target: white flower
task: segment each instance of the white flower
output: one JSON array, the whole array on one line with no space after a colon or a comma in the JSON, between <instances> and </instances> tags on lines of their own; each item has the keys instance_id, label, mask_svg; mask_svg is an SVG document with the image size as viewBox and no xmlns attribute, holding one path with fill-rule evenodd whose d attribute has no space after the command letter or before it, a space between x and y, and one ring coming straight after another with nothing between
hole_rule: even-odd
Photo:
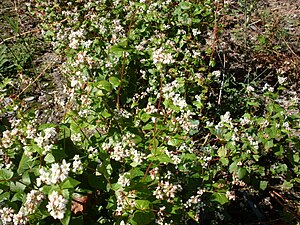
<instances>
[{"instance_id":1,"label":"white flower","mask_svg":"<svg viewBox=\"0 0 300 225\"><path fill-rule=\"evenodd\" d=\"M289 123L288 122L284 122L283 125L284 128L288 130L289 128Z\"/></svg>"},{"instance_id":2,"label":"white flower","mask_svg":"<svg viewBox=\"0 0 300 225\"><path fill-rule=\"evenodd\" d=\"M73 173L74 171L74 173L82 171L83 169L82 163L80 159L79 155L75 155L73 158L74 162L73 160L72 168L73 166L72 171Z\"/></svg>"},{"instance_id":3,"label":"white flower","mask_svg":"<svg viewBox=\"0 0 300 225\"><path fill-rule=\"evenodd\" d=\"M122 187L125 187L130 185L130 180L124 176L126 175L124 174L122 175L120 175L117 183L121 184Z\"/></svg>"},{"instance_id":4,"label":"white flower","mask_svg":"<svg viewBox=\"0 0 300 225\"><path fill-rule=\"evenodd\" d=\"M69 44L69 47L73 49L77 49L79 47L79 43L78 39L74 38L73 38Z\"/></svg>"},{"instance_id":5,"label":"white flower","mask_svg":"<svg viewBox=\"0 0 300 225\"><path fill-rule=\"evenodd\" d=\"M37 207L38 207L45 197L45 195L39 191L35 190L31 190L27 195L26 197L26 201L24 205L24 210L26 213L27 214L33 214L35 211Z\"/></svg>"},{"instance_id":6,"label":"white flower","mask_svg":"<svg viewBox=\"0 0 300 225\"><path fill-rule=\"evenodd\" d=\"M283 84L287 79L288 78L278 76L278 80L279 84Z\"/></svg>"},{"instance_id":7,"label":"white flower","mask_svg":"<svg viewBox=\"0 0 300 225\"><path fill-rule=\"evenodd\" d=\"M42 167L39 171L40 173L40 177L36 179L37 185L38 186L40 186L42 182L43 182L48 185L52 184L56 184L65 180L68 176L68 174L70 170L70 166L71 164L65 162L67 161L63 160L61 166L59 163L55 163L51 165L51 167L50 171L47 171L43 168Z\"/></svg>"},{"instance_id":8,"label":"white flower","mask_svg":"<svg viewBox=\"0 0 300 225\"><path fill-rule=\"evenodd\" d=\"M153 63L156 64L162 63L163 64L170 64L174 62L174 61L171 54L169 53L164 53L162 48L161 48L154 50L153 55Z\"/></svg>"},{"instance_id":9,"label":"white flower","mask_svg":"<svg viewBox=\"0 0 300 225\"><path fill-rule=\"evenodd\" d=\"M36 138L34 138L34 140L39 147L42 148L43 146L44 139L42 135L41 137L41 134L38 134Z\"/></svg>"},{"instance_id":10,"label":"white flower","mask_svg":"<svg viewBox=\"0 0 300 225\"><path fill-rule=\"evenodd\" d=\"M3 225L10 224L11 224L11 223L13 220L14 214L14 210L12 208L4 207L0 209L0 215L1 221Z\"/></svg>"},{"instance_id":11,"label":"white flower","mask_svg":"<svg viewBox=\"0 0 300 225\"><path fill-rule=\"evenodd\" d=\"M251 86L247 86L246 90L248 91L246 92L254 92L254 88Z\"/></svg>"},{"instance_id":12,"label":"white flower","mask_svg":"<svg viewBox=\"0 0 300 225\"><path fill-rule=\"evenodd\" d=\"M28 218L23 211L20 210L18 213L13 216L13 221L15 225L25 225L27 224L29 220Z\"/></svg>"},{"instance_id":13,"label":"white flower","mask_svg":"<svg viewBox=\"0 0 300 225\"><path fill-rule=\"evenodd\" d=\"M69 202L61 195L59 195L57 191L53 191L48 197L49 201L46 207L47 207L48 211L53 218L56 219L63 219L66 209L66 204Z\"/></svg>"},{"instance_id":14,"label":"white flower","mask_svg":"<svg viewBox=\"0 0 300 225\"><path fill-rule=\"evenodd\" d=\"M159 171L159 169L160 168L157 167L153 168L150 172L149 171L150 177L152 180L156 179L156 177Z\"/></svg>"},{"instance_id":15,"label":"white flower","mask_svg":"<svg viewBox=\"0 0 300 225\"><path fill-rule=\"evenodd\" d=\"M212 74L214 76L218 79L221 75L221 71L219 70L215 71L213 71Z\"/></svg>"},{"instance_id":16,"label":"white flower","mask_svg":"<svg viewBox=\"0 0 300 225\"><path fill-rule=\"evenodd\" d=\"M80 142L81 140L81 134L80 133L74 134L76 133L72 133L71 136L71 140L74 142Z\"/></svg>"},{"instance_id":17,"label":"white flower","mask_svg":"<svg viewBox=\"0 0 300 225\"><path fill-rule=\"evenodd\" d=\"M163 200L165 196L166 197L168 202L173 202L174 196L175 198L175 193L182 190L182 188L180 184L173 184L168 182L170 181L161 181L157 183L159 184L158 185L156 189L153 193L154 196L158 199Z\"/></svg>"},{"instance_id":18,"label":"white flower","mask_svg":"<svg viewBox=\"0 0 300 225\"><path fill-rule=\"evenodd\" d=\"M225 114L220 116L221 122L226 123L231 123L232 119L229 117L231 116L230 112L227 111Z\"/></svg>"},{"instance_id":19,"label":"white flower","mask_svg":"<svg viewBox=\"0 0 300 225\"><path fill-rule=\"evenodd\" d=\"M227 191L226 194L227 199L230 200L235 200L236 198L235 192L233 191Z\"/></svg>"},{"instance_id":20,"label":"white flower","mask_svg":"<svg viewBox=\"0 0 300 225\"><path fill-rule=\"evenodd\" d=\"M53 127L49 128L46 128L44 131L45 135L44 136L45 139L52 139L56 137L57 133L55 128Z\"/></svg>"}]
</instances>

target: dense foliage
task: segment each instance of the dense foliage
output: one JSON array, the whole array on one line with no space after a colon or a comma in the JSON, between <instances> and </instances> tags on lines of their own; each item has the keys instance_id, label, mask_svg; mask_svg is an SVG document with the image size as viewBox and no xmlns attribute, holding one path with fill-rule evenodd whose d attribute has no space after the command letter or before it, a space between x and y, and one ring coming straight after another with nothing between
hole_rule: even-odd
<instances>
[{"instance_id":1,"label":"dense foliage","mask_svg":"<svg viewBox=\"0 0 300 225\"><path fill-rule=\"evenodd\" d=\"M40 18L45 40L50 41L55 51L66 58L60 69L67 80L63 93L54 93L53 109L57 111L51 115L62 118L60 123L45 122L39 119L43 111L43 106L26 108L26 93L21 92L18 96L11 94L9 88L15 81L11 78L2 79L0 96L2 107L0 111L7 118L2 120L0 142L1 165L0 176L0 213L2 224L173 224L217 224L235 220L229 212L239 197L248 202L250 193L261 193L279 190L286 191L299 187L300 180L299 175L299 102L297 93L289 90L290 80L280 74L274 75L277 82L270 84L255 80L248 83L241 82L238 89L231 89L226 83L224 72L215 68L215 46L219 28L216 24L219 5L210 0L196 1L169 0L165 1L115 1L105 0L49 1L37 0L27 4L31 11Z\"/></svg>"}]
</instances>

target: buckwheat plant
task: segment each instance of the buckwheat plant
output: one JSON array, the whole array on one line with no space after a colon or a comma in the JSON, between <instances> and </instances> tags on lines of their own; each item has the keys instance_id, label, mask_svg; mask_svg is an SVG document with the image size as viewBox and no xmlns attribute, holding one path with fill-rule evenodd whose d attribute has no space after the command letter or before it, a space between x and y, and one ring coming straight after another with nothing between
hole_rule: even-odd
<instances>
[{"instance_id":1,"label":"buckwheat plant","mask_svg":"<svg viewBox=\"0 0 300 225\"><path fill-rule=\"evenodd\" d=\"M13 112L8 123L1 125L0 148L1 164L0 179L1 183L0 200L1 220L3 224L147 224L188 224L192 221L196 224L208 223L223 224L231 220L225 210L233 202L239 200L236 194L240 189L261 192L269 189L288 190L299 184L299 105L297 93L288 90L288 80L279 76L276 84L247 84L240 94L243 104L244 112L220 110L215 93L219 93L221 72L211 68L212 48L210 41L216 15L216 1L149 0L133 1L85 0L55 1L31 0L27 5L40 20L43 37L51 43L54 51L65 58L60 70L67 81L63 95L67 97L58 104L65 109L63 119L58 123L42 123L38 118L39 112L33 108L27 111L16 107L23 99L10 99L9 104L3 112ZM8 98L0 92L0 98ZM258 90L255 85L263 87Z\"/></svg>"}]
</instances>

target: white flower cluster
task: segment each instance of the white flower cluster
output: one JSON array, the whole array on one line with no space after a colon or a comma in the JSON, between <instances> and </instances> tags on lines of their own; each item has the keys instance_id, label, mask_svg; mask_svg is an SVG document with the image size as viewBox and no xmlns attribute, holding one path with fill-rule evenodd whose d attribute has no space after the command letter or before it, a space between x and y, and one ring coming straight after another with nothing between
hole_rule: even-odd
<instances>
[{"instance_id":1,"label":"white flower cluster","mask_svg":"<svg viewBox=\"0 0 300 225\"><path fill-rule=\"evenodd\" d=\"M232 200L235 201L236 199L235 191L227 191L226 194L226 196L228 200Z\"/></svg>"},{"instance_id":2,"label":"white flower cluster","mask_svg":"<svg viewBox=\"0 0 300 225\"><path fill-rule=\"evenodd\" d=\"M82 140L81 135L81 133L77 132L79 133L73 132L71 134L71 140L74 142L80 142Z\"/></svg>"},{"instance_id":3,"label":"white flower cluster","mask_svg":"<svg viewBox=\"0 0 300 225\"><path fill-rule=\"evenodd\" d=\"M14 225L26 225L29 221L29 220L26 214L21 210L16 214L14 214L13 219Z\"/></svg>"},{"instance_id":4,"label":"white flower cluster","mask_svg":"<svg viewBox=\"0 0 300 225\"><path fill-rule=\"evenodd\" d=\"M130 112L126 111L127 110L120 108L122 109L115 109L114 112L115 114L114 115L116 119L123 118L130 118L130 116L132 116Z\"/></svg>"},{"instance_id":5,"label":"white flower cluster","mask_svg":"<svg viewBox=\"0 0 300 225\"><path fill-rule=\"evenodd\" d=\"M66 211L66 206L68 202L67 199L66 199L56 191L53 191L48 197L49 201L46 207L47 207L48 211L53 218L56 219L63 219Z\"/></svg>"},{"instance_id":6,"label":"white flower cluster","mask_svg":"<svg viewBox=\"0 0 300 225\"><path fill-rule=\"evenodd\" d=\"M73 160L74 160L72 164L73 168L72 167L72 172L77 173L81 173L83 170L83 166L81 161L79 155L75 155L73 158Z\"/></svg>"},{"instance_id":7,"label":"white flower cluster","mask_svg":"<svg viewBox=\"0 0 300 225\"><path fill-rule=\"evenodd\" d=\"M248 85L250 86L246 86L248 87L246 88L247 92L254 92L255 90L252 86Z\"/></svg>"},{"instance_id":8,"label":"white flower cluster","mask_svg":"<svg viewBox=\"0 0 300 225\"><path fill-rule=\"evenodd\" d=\"M118 191L117 193L116 191L117 202L117 206L116 213L115 211L116 216L122 216L125 208L128 213L129 210L129 208L132 213L135 206L135 199L134 201L135 196L135 192L133 191L131 191L128 193L122 191Z\"/></svg>"},{"instance_id":9,"label":"white flower cluster","mask_svg":"<svg viewBox=\"0 0 300 225\"><path fill-rule=\"evenodd\" d=\"M45 195L39 191L35 190L31 190L27 195L25 204L24 205L24 210L26 213L27 214L33 214L36 210L36 209L41 203L45 197Z\"/></svg>"},{"instance_id":10,"label":"white flower cluster","mask_svg":"<svg viewBox=\"0 0 300 225\"><path fill-rule=\"evenodd\" d=\"M31 123L30 122L27 126L26 131L26 138L31 139L33 139L34 138L36 134L36 130L34 125Z\"/></svg>"},{"instance_id":11,"label":"white flower cluster","mask_svg":"<svg viewBox=\"0 0 300 225\"><path fill-rule=\"evenodd\" d=\"M251 137L247 132L245 136L247 137L247 138L250 144L254 149L258 150L259 148L259 142L254 139L252 135Z\"/></svg>"},{"instance_id":12,"label":"white flower cluster","mask_svg":"<svg viewBox=\"0 0 300 225\"><path fill-rule=\"evenodd\" d=\"M171 53L165 53L163 49L161 48L154 50L153 53L153 63L156 65L161 63L162 64L169 64L174 63L174 59L172 57Z\"/></svg>"},{"instance_id":13,"label":"white flower cluster","mask_svg":"<svg viewBox=\"0 0 300 225\"><path fill-rule=\"evenodd\" d=\"M131 155L132 159L136 166L137 165L141 165L143 161L146 157L145 153L139 151L135 149L131 152Z\"/></svg>"},{"instance_id":14,"label":"white flower cluster","mask_svg":"<svg viewBox=\"0 0 300 225\"><path fill-rule=\"evenodd\" d=\"M159 169L160 168L157 167L153 168L153 169L149 171L150 177L152 180L156 180L154 179L158 178L157 175L159 171Z\"/></svg>"},{"instance_id":15,"label":"white flower cluster","mask_svg":"<svg viewBox=\"0 0 300 225\"><path fill-rule=\"evenodd\" d=\"M81 30L71 32L68 38L70 40L69 47L73 49L77 49L79 46L79 41L84 35L84 31L83 29L79 29Z\"/></svg>"},{"instance_id":16,"label":"white flower cluster","mask_svg":"<svg viewBox=\"0 0 300 225\"><path fill-rule=\"evenodd\" d=\"M55 128L53 127L49 128L44 129L44 136L42 133L38 133L34 140L39 147L44 149L42 153L44 155L45 155L50 152L53 147L54 142L57 140L57 133Z\"/></svg>"},{"instance_id":17,"label":"white flower cluster","mask_svg":"<svg viewBox=\"0 0 300 225\"><path fill-rule=\"evenodd\" d=\"M70 170L70 163L66 163L65 159L64 161L63 159L61 166L59 163L55 163L51 165L51 169L48 171L43 168L42 167L39 171L40 175L37 179L36 181L38 186L40 186L42 182L48 185L55 184L56 184L65 180L68 176L68 174Z\"/></svg>"},{"instance_id":18,"label":"white flower cluster","mask_svg":"<svg viewBox=\"0 0 300 225\"><path fill-rule=\"evenodd\" d=\"M246 185L246 183L238 178L238 175L235 173L233 173L232 176L232 182L230 182L234 185L241 187L245 187Z\"/></svg>"},{"instance_id":19,"label":"white flower cluster","mask_svg":"<svg viewBox=\"0 0 300 225\"><path fill-rule=\"evenodd\" d=\"M159 112L158 111L158 110L155 105L154 105L149 102L148 103L145 110L147 114L151 114Z\"/></svg>"},{"instance_id":20,"label":"white flower cluster","mask_svg":"<svg viewBox=\"0 0 300 225\"><path fill-rule=\"evenodd\" d=\"M165 152L167 156L168 154L168 156L173 162L173 164L177 165L181 163L181 160L180 155L177 154L177 152L168 151L166 148Z\"/></svg>"},{"instance_id":21,"label":"white flower cluster","mask_svg":"<svg viewBox=\"0 0 300 225\"><path fill-rule=\"evenodd\" d=\"M185 204L184 203L185 208L193 207L193 205L198 205L199 203L201 207L205 206L204 202L203 204L201 198L201 197L206 190L204 189L199 189L197 192L197 194L190 197Z\"/></svg>"},{"instance_id":22,"label":"white flower cluster","mask_svg":"<svg viewBox=\"0 0 300 225\"><path fill-rule=\"evenodd\" d=\"M78 53L76 59L75 57L75 61L70 64L72 67L76 68L80 67L80 65L87 63L89 66L89 68L92 68L93 61L92 57L89 56L87 51L82 51ZM89 78L87 76L83 75L81 75L81 77L77 77L77 83L81 83L80 78L84 81L85 81ZM78 76L78 74L81 74L81 71L77 71L76 74ZM76 76L75 78L72 79L76 79ZM74 86L74 83L73 84Z\"/></svg>"},{"instance_id":23,"label":"white flower cluster","mask_svg":"<svg viewBox=\"0 0 300 225\"><path fill-rule=\"evenodd\" d=\"M120 142L116 142L110 138L109 143L104 143L102 144L102 148L106 151L110 152L110 158L115 160L121 162L126 158L132 158L134 162L138 165L140 164L145 157L145 154L143 153L138 152L135 148L136 144L133 140L135 136L134 134L130 133L125 133L127 134L123 135Z\"/></svg>"},{"instance_id":24,"label":"white flower cluster","mask_svg":"<svg viewBox=\"0 0 300 225\"><path fill-rule=\"evenodd\" d=\"M201 200L201 197L206 190L204 189L198 189L197 194L190 197L183 205L186 209L191 209L195 212L194 219L195 221L199 222L200 218L199 216L202 210L203 213L204 207L208 206Z\"/></svg>"},{"instance_id":25,"label":"white flower cluster","mask_svg":"<svg viewBox=\"0 0 300 225\"><path fill-rule=\"evenodd\" d=\"M274 92L274 88L270 86L270 85L266 83L262 89L262 91L266 91L266 90L270 92Z\"/></svg>"},{"instance_id":26,"label":"white flower cluster","mask_svg":"<svg viewBox=\"0 0 300 225\"><path fill-rule=\"evenodd\" d=\"M130 156L130 150L126 148L127 146L123 144L125 143L119 142L118 143L117 142L113 148L113 152L112 152L110 157L115 160L118 161L122 162L125 158L129 158Z\"/></svg>"},{"instance_id":27,"label":"white flower cluster","mask_svg":"<svg viewBox=\"0 0 300 225\"><path fill-rule=\"evenodd\" d=\"M2 145L4 148L8 148L12 146L14 142L14 137L16 137L20 135L21 133L19 129L15 128L11 129L13 130L6 130L2 133L2 137L1 141Z\"/></svg>"},{"instance_id":28,"label":"white flower cluster","mask_svg":"<svg viewBox=\"0 0 300 225\"><path fill-rule=\"evenodd\" d=\"M288 77L282 77L278 76L278 81L280 85L284 84L286 82L287 78Z\"/></svg>"},{"instance_id":29,"label":"white flower cluster","mask_svg":"<svg viewBox=\"0 0 300 225\"><path fill-rule=\"evenodd\" d=\"M14 210L12 208L4 207L0 209L0 215L1 221L3 225L10 224L13 222L14 212Z\"/></svg>"},{"instance_id":30,"label":"white flower cluster","mask_svg":"<svg viewBox=\"0 0 300 225\"><path fill-rule=\"evenodd\" d=\"M181 114L180 116L176 117L176 121L180 124L181 128L186 132L188 132L192 130L197 130L198 128L198 123L192 123L192 116L196 114L194 113L189 110L187 110L187 111Z\"/></svg>"},{"instance_id":31,"label":"white flower cluster","mask_svg":"<svg viewBox=\"0 0 300 225\"><path fill-rule=\"evenodd\" d=\"M167 223L164 223L165 216L164 214L166 207L164 206L162 207L160 207L159 211L157 213L157 218L155 222L157 225L164 225Z\"/></svg>"},{"instance_id":32,"label":"white flower cluster","mask_svg":"<svg viewBox=\"0 0 300 225\"><path fill-rule=\"evenodd\" d=\"M91 146L87 149L88 157L88 158L92 160L97 162L99 157L99 153L98 149L95 148Z\"/></svg>"},{"instance_id":33,"label":"white flower cluster","mask_svg":"<svg viewBox=\"0 0 300 225\"><path fill-rule=\"evenodd\" d=\"M176 89L180 86L177 80L172 81L172 82L167 84L162 88L163 96L165 99L170 100L172 101L173 105L178 107L183 111L187 106L186 100L178 93L176 93Z\"/></svg>"},{"instance_id":34,"label":"white flower cluster","mask_svg":"<svg viewBox=\"0 0 300 225\"><path fill-rule=\"evenodd\" d=\"M129 186L130 184L130 179L129 179L126 177L127 173L123 174L121 174L118 179L117 183L121 185L123 187Z\"/></svg>"},{"instance_id":35,"label":"white flower cluster","mask_svg":"<svg viewBox=\"0 0 300 225\"><path fill-rule=\"evenodd\" d=\"M14 210L12 208L4 207L0 209L0 216L1 224L4 225L12 225L10 224L19 225L25 225L27 224L29 220L25 212L21 210L16 214L14 214Z\"/></svg>"},{"instance_id":36,"label":"white flower cluster","mask_svg":"<svg viewBox=\"0 0 300 225\"><path fill-rule=\"evenodd\" d=\"M215 126L215 129L217 129L221 128L225 126L229 126L229 127L233 128L232 118L229 116L231 116L230 112L227 111L225 114L220 116L221 121Z\"/></svg>"},{"instance_id":37,"label":"white flower cluster","mask_svg":"<svg viewBox=\"0 0 300 225\"><path fill-rule=\"evenodd\" d=\"M240 123L242 126L249 125L253 124L253 121L252 121L248 118L245 116L242 118L240 118Z\"/></svg>"},{"instance_id":38,"label":"white flower cluster","mask_svg":"<svg viewBox=\"0 0 300 225\"><path fill-rule=\"evenodd\" d=\"M160 181L159 181L155 191L154 190L153 194L157 199L164 200L166 197L168 202L172 203L174 198L177 191L181 191L182 189L181 185L179 184L173 184L168 181L162 181L164 180Z\"/></svg>"}]
</instances>

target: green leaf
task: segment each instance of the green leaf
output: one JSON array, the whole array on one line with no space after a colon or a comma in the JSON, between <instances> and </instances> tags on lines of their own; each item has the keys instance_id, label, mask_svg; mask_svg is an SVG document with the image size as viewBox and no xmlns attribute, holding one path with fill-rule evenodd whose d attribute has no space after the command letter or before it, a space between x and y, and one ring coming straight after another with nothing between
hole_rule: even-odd
<instances>
[{"instance_id":1,"label":"green leaf","mask_svg":"<svg viewBox=\"0 0 300 225\"><path fill-rule=\"evenodd\" d=\"M180 2L179 5L180 8L184 10L190 9L192 5L190 2Z\"/></svg>"},{"instance_id":2,"label":"green leaf","mask_svg":"<svg viewBox=\"0 0 300 225\"><path fill-rule=\"evenodd\" d=\"M293 188L293 184L292 183L285 180L282 186L283 186L284 189L289 189Z\"/></svg>"},{"instance_id":3,"label":"green leaf","mask_svg":"<svg viewBox=\"0 0 300 225\"><path fill-rule=\"evenodd\" d=\"M265 145L265 149L267 150L273 147L274 146L273 141L274 140L270 140L266 142Z\"/></svg>"},{"instance_id":4,"label":"green leaf","mask_svg":"<svg viewBox=\"0 0 300 225\"><path fill-rule=\"evenodd\" d=\"M124 187L119 183L114 183L116 184L112 184L111 187L112 190L117 191L122 188Z\"/></svg>"},{"instance_id":5,"label":"green leaf","mask_svg":"<svg viewBox=\"0 0 300 225\"><path fill-rule=\"evenodd\" d=\"M27 186L19 182L10 182L10 190L13 192L23 192L25 189L26 187Z\"/></svg>"},{"instance_id":6,"label":"green leaf","mask_svg":"<svg viewBox=\"0 0 300 225\"><path fill-rule=\"evenodd\" d=\"M144 176L144 172L139 169L141 168L132 168L130 171L130 179L132 179L136 177L143 177Z\"/></svg>"},{"instance_id":7,"label":"green leaf","mask_svg":"<svg viewBox=\"0 0 300 225\"><path fill-rule=\"evenodd\" d=\"M299 161L299 153L295 153L293 156L294 162L298 163Z\"/></svg>"},{"instance_id":8,"label":"green leaf","mask_svg":"<svg viewBox=\"0 0 300 225\"><path fill-rule=\"evenodd\" d=\"M63 189L70 189L74 188L82 182L77 181L77 180L70 177L67 178L67 179L62 182L61 187Z\"/></svg>"},{"instance_id":9,"label":"green leaf","mask_svg":"<svg viewBox=\"0 0 300 225\"><path fill-rule=\"evenodd\" d=\"M227 153L227 151L225 147L223 146L222 146L218 149L217 153L219 157L226 157Z\"/></svg>"},{"instance_id":10,"label":"green leaf","mask_svg":"<svg viewBox=\"0 0 300 225\"><path fill-rule=\"evenodd\" d=\"M122 56L124 51L129 51L129 49L126 49L124 45L124 48L119 42L119 45L112 46L110 49L110 52L116 54L118 56ZM122 44L125 45L125 43Z\"/></svg>"},{"instance_id":11,"label":"green leaf","mask_svg":"<svg viewBox=\"0 0 300 225\"><path fill-rule=\"evenodd\" d=\"M173 137L172 136L168 142L168 145L173 146L178 146L184 141Z\"/></svg>"},{"instance_id":12,"label":"green leaf","mask_svg":"<svg viewBox=\"0 0 300 225\"><path fill-rule=\"evenodd\" d=\"M78 216L80 217L72 217L70 223L73 225L83 225L84 224L83 220L83 216Z\"/></svg>"},{"instance_id":13,"label":"green leaf","mask_svg":"<svg viewBox=\"0 0 300 225\"><path fill-rule=\"evenodd\" d=\"M247 105L250 106L259 107L260 104L257 102L247 102Z\"/></svg>"},{"instance_id":14,"label":"green leaf","mask_svg":"<svg viewBox=\"0 0 300 225\"><path fill-rule=\"evenodd\" d=\"M195 220L196 216L196 212L191 210L188 212L188 216L192 219Z\"/></svg>"},{"instance_id":15,"label":"green leaf","mask_svg":"<svg viewBox=\"0 0 300 225\"><path fill-rule=\"evenodd\" d=\"M159 154L161 155L151 156L148 158L150 161L157 161L157 160L161 163L167 164L169 163L173 163L173 161L168 155L164 154Z\"/></svg>"},{"instance_id":16,"label":"green leaf","mask_svg":"<svg viewBox=\"0 0 300 225\"><path fill-rule=\"evenodd\" d=\"M135 207L138 209L143 210L150 209L151 202L147 200L136 200L135 203Z\"/></svg>"},{"instance_id":17,"label":"green leaf","mask_svg":"<svg viewBox=\"0 0 300 225\"><path fill-rule=\"evenodd\" d=\"M267 188L268 182L269 181L260 181L260 188L261 190L265 190Z\"/></svg>"},{"instance_id":18,"label":"green leaf","mask_svg":"<svg viewBox=\"0 0 300 225\"><path fill-rule=\"evenodd\" d=\"M212 67L214 67L216 65L216 61L214 60L210 60L209 62L209 66Z\"/></svg>"},{"instance_id":19,"label":"green leaf","mask_svg":"<svg viewBox=\"0 0 300 225\"><path fill-rule=\"evenodd\" d=\"M153 129L153 125L152 122L147 123L142 129L145 130L152 130Z\"/></svg>"},{"instance_id":20,"label":"green leaf","mask_svg":"<svg viewBox=\"0 0 300 225\"><path fill-rule=\"evenodd\" d=\"M61 219L61 223L64 225L68 225L70 221L71 217L71 210L69 209L71 207L68 207L68 209L67 209L63 219ZM71 203L67 204L70 205L70 204Z\"/></svg>"},{"instance_id":21,"label":"green leaf","mask_svg":"<svg viewBox=\"0 0 300 225\"><path fill-rule=\"evenodd\" d=\"M28 186L29 184L30 186L31 182L30 175L28 171L25 171L22 176L22 183L23 183Z\"/></svg>"},{"instance_id":22,"label":"green leaf","mask_svg":"<svg viewBox=\"0 0 300 225\"><path fill-rule=\"evenodd\" d=\"M141 119L144 123L148 121L151 117L152 116L146 113L142 113L141 115Z\"/></svg>"},{"instance_id":23,"label":"green leaf","mask_svg":"<svg viewBox=\"0 0 300 225\"><path fill-rule=\"evenodd\" d=\"M109 78L109 82L114 86L112 87L118 87L120 85L120 81L118 77L113 76Z\"/></svg>"},{"instance_id":24,"label":"green leaf","mask_svg":"<svg viewBox=\"0 0 300 225\"><path fill-rule=\"evenodd\" d=\"M247 174L247 170L244 168L239 168L238 173L238 175L239 179L243 179L243 177Z\"/></svg>"},{"instance_id":25,"label":"green leaf","mask_svg":"<svg viewBox=\"0 0 300 225\"><path fill-rule=\"evenodd\" d=\"M23 200L26 195L25 196L24 192L18 192L16 193L15 193L11 200L12 202L17 201L18 201L22 202Z\"/></svg>"},{"instance_id":26,"label":"green leaf","mask_svg":"<svg viewBox=\"0 0 300 225\"><path fill-rule=\"evenodd\" d=\"M8 192L4 192L6 193L0 194L0 202L2 202L8 200L9 200L10 196L10 193Z\"/></svg>"},{"instance_id":27,"label":"green leaf","mask_svg":"<svg viewBox=\"0 0 300 225\"><path fill-rule=\"evenodd\" d=\"M252 156L255 161L258 161L260 157L260 155L254 155Z\"/></svg>"},{"instance_id":28,"label":"green leaf","mask_svg":"<svg viewBox=\"0 0 300 225\"><path fill-rule=\"evenodd\" d=\"M229 172L231 173L239 171L238 170L237 162L235 160L229 167Z\"/></svg>"},{"instance_id":29,"label":"green leaf","mask_svg":"<svg viewBox=\"0 0 300 225\"><path fill-rule=\"evenodd\" d=\"M50 163L54 163L55 161L55 160L54 156L50 153L49 153L45 156L44 160L45 162Z\"/></svg>"},{"instance_id":30,"label":"green leaf","mask_svg":"<svg viewBox=\"0 0 300 225\"><path fill-rule=\"evenodd\" d=\"M219 161L225 166L228 166L229 162L228 158L222 157L221 157Z\"/></svg>"},{"instance_id":31,"label":"green leaf","mask_svg":"<svg viewBox=\"0 0 300 225\"><path fill-rule=\"evenodd\" d=\"M101 175L101 174L105 176L108 179L112 173L113 171L113 169L110 163L110 161L111 160L107 159L102 162L102 163L97 166L96 175Z\"/></svg>"},{"instance_id":32,"label":"green leaf","mask_svg":"<svg viewBox=\"0 0 300 225\"><path fill-rule=\"evenodd\" d=\"M1 169L0 172L0 180L8 181L9 180L12 178L14 173L11 171L7 169Z\"/></svg>"},{"instance_id":33,"label":"green leaf","mask_svg":"<svg viewBox=\"0 0 300 225\"><path fill-rule=\"evenodd\" d=\"M145 225L151 223L155 218L155 216L153 212L151 211L141 211L137 210L134 214L132 219L130 221L131 224L134 225Z\"/></svg>"},{"instance_id":34,"label":"green leaf","mask_svg":"<svg viewBox=\"0 0 300 225\"><path fill-rule=\"evenodd\" d=\"M111 91L111 85L108 81L104 80L100 80L102 81L97 82L97 88L102 89L100 90L104 90L108 92Z\"/></svg>"},{"instance_id":35,"label":"green leaf","mask_svg":"<svg viewBox=\"0 0 300 225\"><path fill-rule=\"evenodd\" d=\"M221 204L222 205L228 202L228 200L225 193L213 193L211 197L211 201L217 202Z\"/></svg>"},{"instance_id":36,"label":"green leaf","mask_svg":"<svg viewBox=\"0 0 300 225\"><path fill-rule=\"evenodd\" d=\"M54 128L58 126L56 124L48 123L46 124L41 124L38 128L39 132L40 130L44 130L48 128L53 128L54 126Z\"/></svg>"},{"instance_id":37,"label":"green leaf","mask_svg":"<svg viewBox=\"0 0 300 225\"><path fill-rule=\"evenodd\" d=\"M88 184L93 188L98 189L105 190L107 184L107 180L103 177L105 176L97 176L93 174L87 174L86 176L88 180Z\"/></svg>"}]
</instances>

